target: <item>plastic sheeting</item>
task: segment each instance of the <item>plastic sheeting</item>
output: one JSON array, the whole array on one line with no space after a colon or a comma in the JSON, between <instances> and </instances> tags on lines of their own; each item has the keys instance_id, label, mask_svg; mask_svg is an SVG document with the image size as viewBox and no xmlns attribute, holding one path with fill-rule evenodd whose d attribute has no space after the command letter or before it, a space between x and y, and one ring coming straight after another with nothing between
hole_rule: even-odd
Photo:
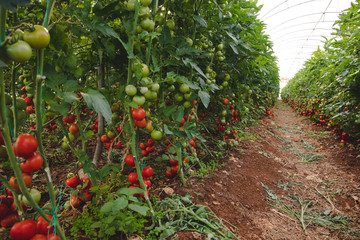
<instances>
[{"instance_id":1,"label":"plastic sheeting","mask_svg":"<svg viewBox=\"0 0 360 240\"><path fill-rule=\"evenodd\" d=\"M267 26L265 31L269 36L274 45L273 49L278 59L278 65L280 69L280 77L285 78L291 78L302 66L305 61L311 57L312 52L323 46L324 37L331 38L333 24L338 19L338 15L345 9L349 8L352 0L258 0L258 6L263 5L259 15L260 20L264 22Z\"/></svg>"}]
</instances>

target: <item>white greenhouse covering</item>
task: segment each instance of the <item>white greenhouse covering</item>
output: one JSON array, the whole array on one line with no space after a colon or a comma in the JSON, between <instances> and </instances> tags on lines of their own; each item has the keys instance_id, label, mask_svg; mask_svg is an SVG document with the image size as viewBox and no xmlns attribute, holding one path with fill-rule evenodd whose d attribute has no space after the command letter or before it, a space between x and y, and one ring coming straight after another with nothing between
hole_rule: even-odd
<instances>
[{"instance_id":1,"label":"white greenhouse covering","mask_svg":"<svg viewBox=\"0 0 360 240\"><path fill-rule=\"evenodd\" d=\"M280 77L284 79L293 77L296 72L300 69L305 61L310 58L312 52L323 45L324 37L331 38L332 28L334 23L338 18L339 14L345 9L349 8L353 1L349 0L258 0L258 5L263 5L259 15L260 20L264 22L267 26L265 31L269 36L274 45L273 49L278 60L278 65L280 69Z\"/></svg>"}]
</instances>

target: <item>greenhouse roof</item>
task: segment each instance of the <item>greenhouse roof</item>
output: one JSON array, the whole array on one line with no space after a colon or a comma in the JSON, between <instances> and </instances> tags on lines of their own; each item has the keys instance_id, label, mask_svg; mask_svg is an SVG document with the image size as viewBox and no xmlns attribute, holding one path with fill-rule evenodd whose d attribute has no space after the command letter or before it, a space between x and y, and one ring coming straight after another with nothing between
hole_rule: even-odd
<instances>
[{"instance_id":1,"label":"greenhouse roof","mask_svg":"<svg viewBox=\"0 0 360 240\"><path fill-rule=\"evenodd\" d=\"M320 45L320 49L324 42L325 38L331 38L332 28L334 23L338 18L339 14L344 10L350 7L352 0L258 0L258 5L263 5L259 15L260 20L264 22L267 26L265 31L269 36L274 45L273 49L278 60L278 65L280 69L280 77L285 78L291 78L301 68L303 64Z\"/></svg>"}]
</instances>

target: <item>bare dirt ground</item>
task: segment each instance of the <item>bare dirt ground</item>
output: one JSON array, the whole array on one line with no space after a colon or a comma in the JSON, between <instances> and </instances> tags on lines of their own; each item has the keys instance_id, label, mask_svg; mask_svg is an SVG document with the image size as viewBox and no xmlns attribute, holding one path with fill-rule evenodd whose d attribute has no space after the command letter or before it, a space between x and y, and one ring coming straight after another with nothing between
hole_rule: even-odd
<instances>
[{"instance_id":1,"label":"bare dirt ground","mask_svg":"<svg viewBox=\"0 0 360 240\"><path fill-rule=\"evenodd\" d=\"M189 187L176 188L176 192L182 195L188 192L192 194L195 202L209 206L226 224L241 239L334 239L360 239L360 202L360 153L348 146L343 146L327 132L315 126L307 119L299 116L291 108L279 101L272 111L276 117L266 117L248 131L252 138L242 141L238 149L231 151L223 162L222 167L204 179L192 178L188 179ZM203 237L188 232L177 234L176 239L203 239Z\"/></svg>"}]
</instances>

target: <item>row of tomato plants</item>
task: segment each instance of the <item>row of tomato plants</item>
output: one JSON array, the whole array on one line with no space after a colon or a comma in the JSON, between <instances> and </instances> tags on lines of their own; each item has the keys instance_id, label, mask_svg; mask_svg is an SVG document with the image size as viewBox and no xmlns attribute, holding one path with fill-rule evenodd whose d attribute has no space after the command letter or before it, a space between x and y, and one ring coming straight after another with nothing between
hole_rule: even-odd
<instances>
[{"instance_id":1,"label":"row of tomato plants","mask_svg":"<svg viewBox=\"0 0 360 240\"><path fill-rule=\"evenodd\" d=\"M28 218L21 204L25 200L44 220L53 225L58 236L65 240L65 235L60 223L54 221L58 207L56 192L52 182L49 163L44 146L55 146L46 133L50 132L62 140L57 146L73 153L79 161L75 165L89 176L80 179L77 172L66 181L72 192L70 204L74 207L92 199L91 186L103 185L106 180L97 166L105 147L111 152L115 149L121 150L122 158L128 166L134 169L128 176L132 188L141 188L140 194L148 204L150 216L155 223L155 217L149 195L153 170L150 165L155 144L167 147L162 157L172 166L165 172L168 177L179 175L183 185L187 183L183 172L189 161L193 164L199 163L197 148L207 149L205 134L209 127L202 121L213 122L216 126L216 131L228 145L236 146L238 141L236 128L240 123L245 124L265 113L274 102L278 93L278 71L267 36L263 34L263 24L255 17L258 9L254 2L242 1L203 1L199 0L173 1L130 0L126 2L108 0L96 1L83 0L75 1L20 1L13 0L0 7L0 32L4 33L1 46L1 72L0 78L1 100L1 158L10 163L13 174L1 175L1 179L18 211L16 220L22 220L24 230L10 230L12 239L29 239L34 237L34 222L23 220ZM51 209L49 213L38 206L39 200L28 188L31 184L31 173L44 170ZM89 144L95 137L97 141L95 152L89 152ZM10 211L5 212L2 218L9 216ZM18 3L26 6L13 7Z\"/></svg>"},{"instance_id":2,"label":"row of tomato plants","mask_svg":"<svg viewBox=\"0 0 360 240\"><path fill-rule=\"evenodd\" d=\"M350 8L344 11L339 17L334 28L334 37L325 41L324 49L315 51L310 59L306 62L304 66L290 81L282 91L281 95L283 99L305 116L309 116L315 121L318 126L323 126L337 136L343 144L348 143L358 144L360 140L360 98L358 92L360 86L359 69L360 64L359 59L359 48L360 46L358 41L360 34L358 30L360 2L358 1L352 3Z\"/></svg>"}]
</instances>

